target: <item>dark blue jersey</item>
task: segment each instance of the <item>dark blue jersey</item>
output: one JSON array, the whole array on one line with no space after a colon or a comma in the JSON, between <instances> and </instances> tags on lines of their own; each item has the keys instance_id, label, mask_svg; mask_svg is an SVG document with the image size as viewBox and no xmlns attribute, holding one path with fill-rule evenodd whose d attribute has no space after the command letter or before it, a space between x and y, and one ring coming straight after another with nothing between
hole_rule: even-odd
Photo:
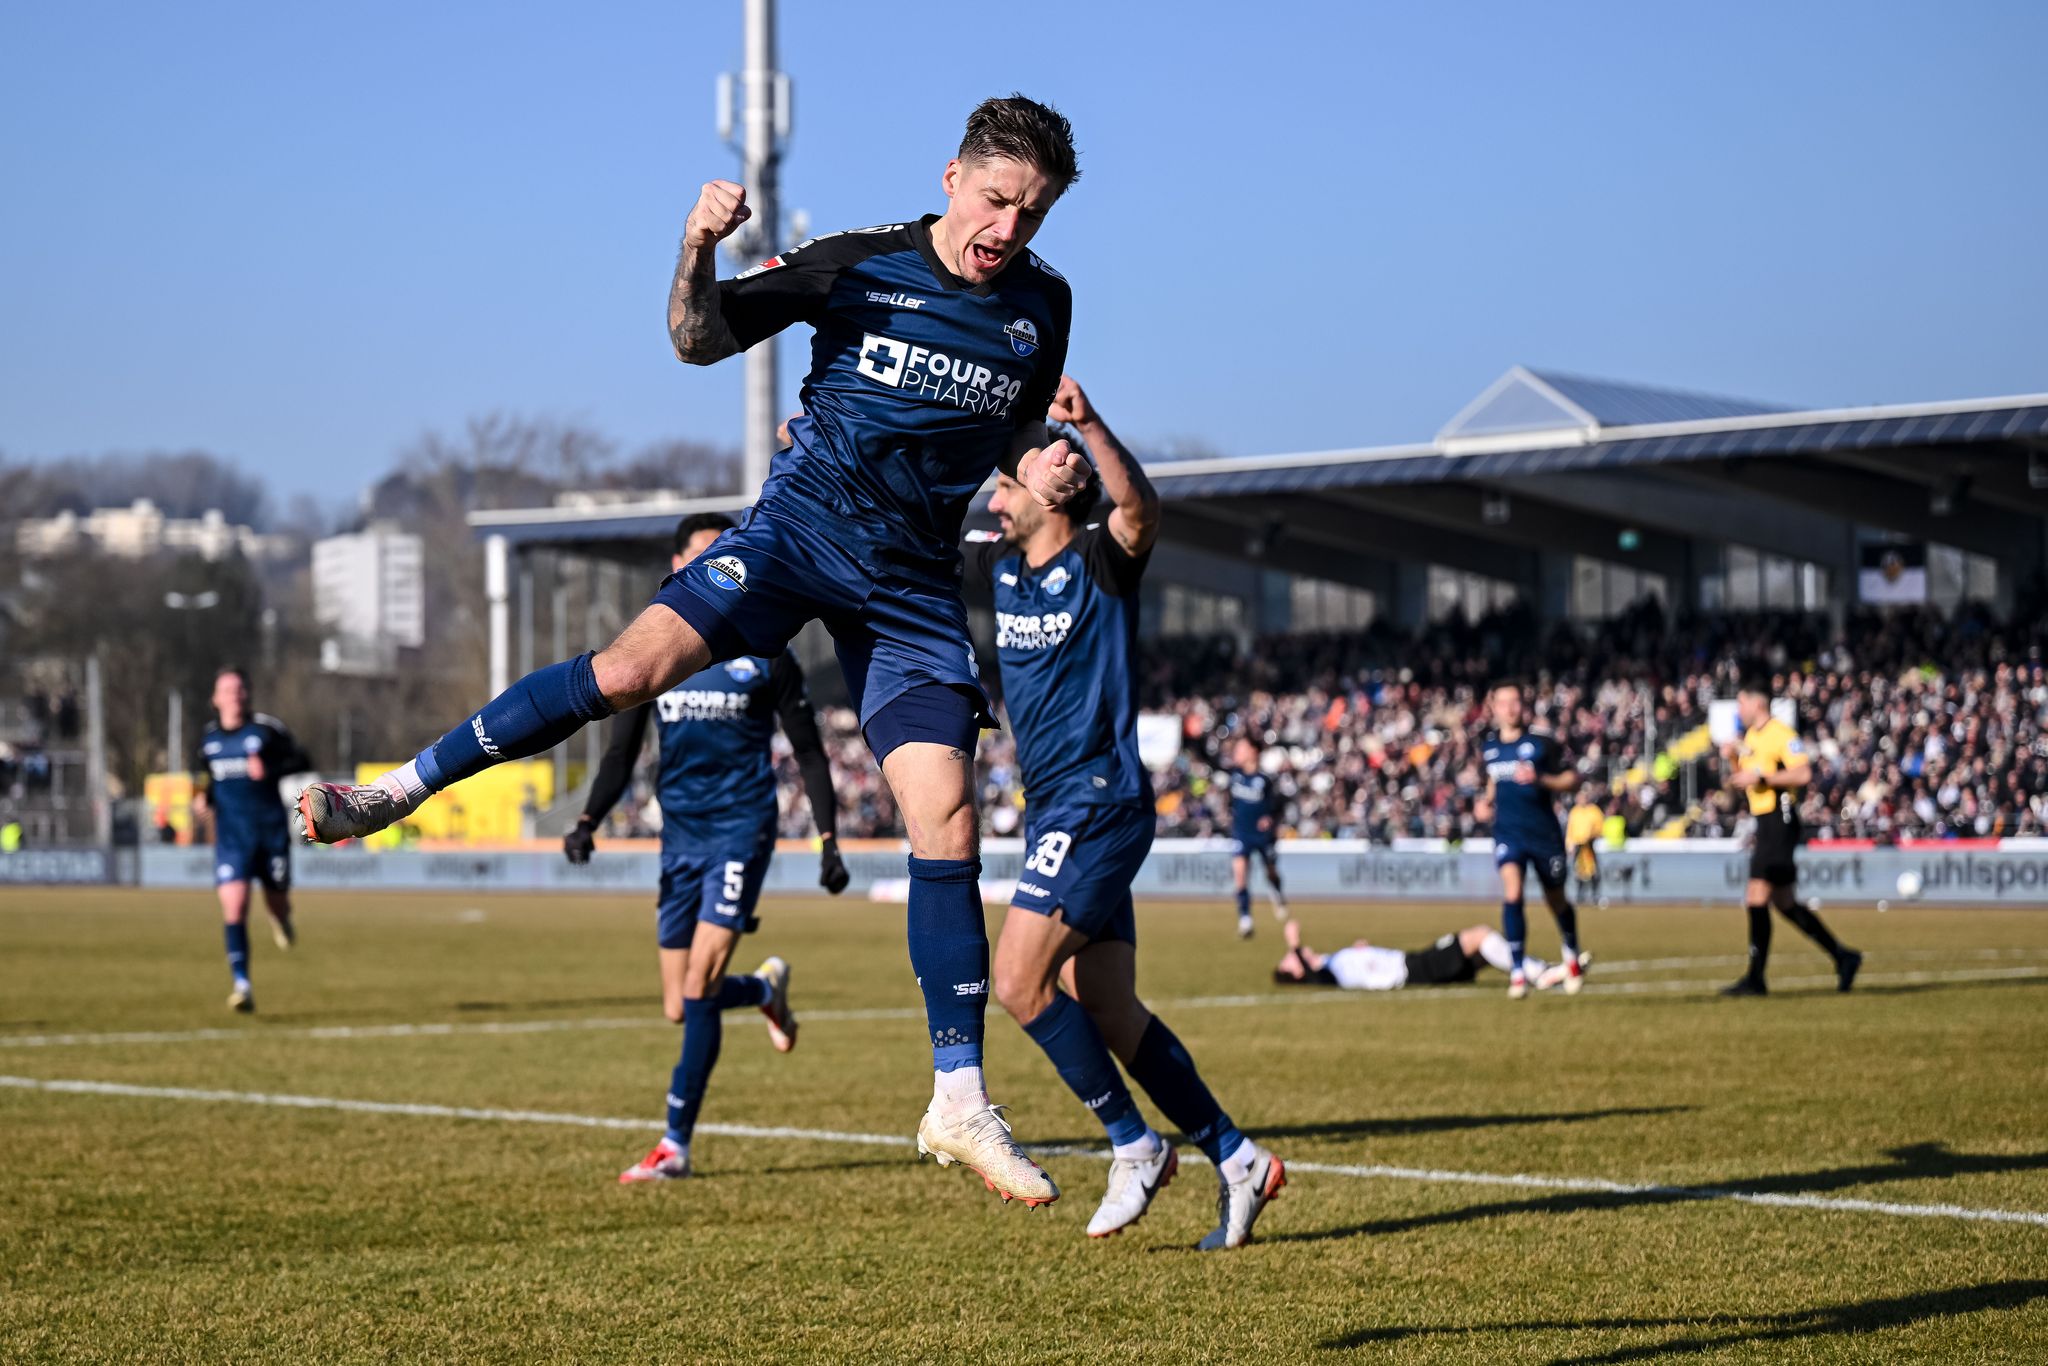
<instances>
[{"instance_id":1,"label":"dark blue jersey","mask_svg":"<svg viewBox=\"0 0 2048 1366\"><path fill-rule=\"evenodd\" d=\"M1481 755L1487 776L1493 786L1495 812L1493 824L1495 842L1522 847L1562 846L1562 831L1556 808L1556 795L1538 781L1518 782L1514 776L1520 765L1530 764L1534 777L1559 774L1565 769L1563 748L1551 735L1525 729L1512 740L1503 739L1498 731L1487 731L1481 739Z\"/></svg>"},{"instance_id":2,"label":"dark blue jersey","mask_svg":"<svg viewBox=\"0 0 2048 1366\"><path fill-rule=\"evenodd\" d=\"M584 810L593 822L603 819L624 790L651 720L656 729L658 754L655 788L661 810L663 850L698 854L723 852L772 839L779 809L771 745L778 718L796 755L821 834L834 834L834 807L829 772L801 669L786 651L775 659L745 655L707 668L645 704L620 714Z\"/></svg>"},{"instance_id":3,"label":"dark blue jersey","mask_svg":"<svg viewBox=\"0 0 2048 1366\"><path fill-rule=\"evenodd\" d=\"M1248 771L1228 769L1233 838L1243 843L1255 843L1275 837L1280 800L1278 789L1272 778L1255 767ZM1273 816L1275 824L1262 831L1259 827L1260 819Z\"/></svg>"},{"instance_id":4,"label":"dark blue jersey","mask_svg":"<svg viewBox=\"0 0 2048 1366\"><path fill-rule=\"evenodd\" d=\"M722 315L743 348L800 321L815 326L810 368L801 391L802 414L788 423L792 445L774 460L761 502L769 513L829 524L836 539L866 568L948 588L958 584L960 525L972 497L1007 455L1018 427L1044 419L1064 365L1073 304L1067 282L1027 251L987 285L969 286L943 265L931 246L933 215L916 222L856 230L807 241L720 285Z\"/></svg>"},{"instance_id":5,"label":"dark blue jersey","mask_svg":"<svg viewBox=\"0 0 2048 1366\"><path fill-rule=\"evenodd\" d=\"M280 778L305 771L313 765L283 722L262 713L251 713L242 726L229 730L211 724L201 738L197 761L214 815L216 845L236 845L289 830L289 819L279 789Z\"/></svg>"},{"instance_id":6,"label":"dark blue jersey","mask_svg":"<svg viewBox=\"0 0 2048 1366\"><path fill-rule=\"evenodd\" d=\"M1149 784L1136 751L1137 679L1134 666L1139 620L1138 586L1150 553L1131 557L1103 523L1087 525L1045 563L1032 567L1021 552L999 542L972 536L964 547L968 583L992 588L1002 685L1028 800L1038 808L1079 804L1149 805Z\"/></svg>"}]
</instances>

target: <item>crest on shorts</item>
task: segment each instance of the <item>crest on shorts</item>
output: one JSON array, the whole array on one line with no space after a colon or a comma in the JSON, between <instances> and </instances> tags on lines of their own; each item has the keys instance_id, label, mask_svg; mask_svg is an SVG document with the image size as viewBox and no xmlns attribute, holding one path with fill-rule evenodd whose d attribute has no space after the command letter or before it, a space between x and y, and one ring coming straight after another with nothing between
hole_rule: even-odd
<instances>
[{"instance_id":1,"label":"crest on shorts","mask_svg":"<svg viewBox=\"0 0 2048 1366\"><path fill-rule=\"evenodd\" d=\"M745 592L747 573L743 563L737 556L723 555L706 562L706 572L712 583L722 590Z\"/></svg>"}]
</instances>

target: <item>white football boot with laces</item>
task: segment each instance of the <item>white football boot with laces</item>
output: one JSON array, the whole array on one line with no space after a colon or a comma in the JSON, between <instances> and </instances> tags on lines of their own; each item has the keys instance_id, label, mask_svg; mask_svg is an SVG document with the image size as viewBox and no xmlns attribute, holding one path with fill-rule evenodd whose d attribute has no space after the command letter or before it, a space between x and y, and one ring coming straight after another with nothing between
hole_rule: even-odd
<instances>
[{"instance_id":1,"label":"white football boot with laces","mask_svg":"<svg viewBox=\"0 0 2048 1366\"><path fill-rule=\"evenodd\" d=\"M350 786L315 782L304 789L298 803L302 832L309 843L330 844L374 834L407 817L417 805L379 784Z\"/></svg>"},{"instance_id":2,"label":"white football boot with laces","mask_svg":"<svg viewBox=\"0 0 2048 1366\"><path fill-rule=\"evenodd\" d=\"M772 1045L779 1052L788 1053L796 1046L797 1022L788 1000L791 966L778 955L764 961L754 975L768 984L771 999L759 1008L766 1019Z\"/></svg>"},{"instance_id":3,"label":"white football boot with laces","mask_svg":"<svg viewBox=\"0 0 2048 1366\"><path fill-rule=\"evenodd\" d=\"M949 1116L932 1107L925 1112L917 1132L918 1156L934 1156L941 1168L958 1163L981 1177L988 1188L1000 1195L1005 1203L1018 1198L1030 1209L1051 1204L1059 1198L1059 1189L1046 1172L1017 1144L999 1106L985 1105Z\"/></svg>"},{"instance_id":4,"label":"white football boot with laces","mask_svg":"<svg viewBox=\"0 0 2048 1366\"><path fill-rule=\"evenodd\" d=\"M1156 1154L1149 1158L1136 1159L1112 1158L1106 1194L1085 1230L1090 1238L1103 1238L1116 1234L1142 1217L1159 1191L1171 1182L1178 1170L1177 1151L1162 1139Z\"/></svg>"},{"instance_id":5,"label":"white football boot with laces","mask_svg":"<svg viewBox=\"0 0 2048 1366\"><path fill-rule=\"evenodd\" d=\"M618 1179L623 1184L641 1182L686 1179L693 1175L689 1149L677 1147L665 1139L632 1166L622 1172Z\"/></svg>"},{"instance_id":6,"label":"white football boot with laces","mask_svg":"<svg viewBox=\"0 0 2048 1366\"><path fill-rule=\"evenodd\" d=\"M1277 1196L1286 1183L1284 1163L1275 1155L1253 1144L1254 1154L1245 1177L1235 1181L1223 1174L1223 1167L1219 1164L1219 1225L1197 1244L1199 1250L1219 1250L1239 1247L1250 1240L1254 1223L1266 1205Z\"/></svg>"}]
</instances>

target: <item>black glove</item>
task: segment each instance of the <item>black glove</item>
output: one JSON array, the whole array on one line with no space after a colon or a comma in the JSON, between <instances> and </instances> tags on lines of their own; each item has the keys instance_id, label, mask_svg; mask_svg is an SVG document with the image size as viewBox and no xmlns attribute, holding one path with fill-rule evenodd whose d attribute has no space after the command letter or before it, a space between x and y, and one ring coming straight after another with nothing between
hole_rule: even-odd
<instances>
[{"instance_id":1,"label":"black glove","mask_svg":"<svg viewBox=\"0 0 2048 1366\"><path fill-rule=\"evenodd\" d=\"M822 841L819 885L835 896L842 893L850 883L850 875L838 851L836 839L827 836Z\"/></svg>"},{"instance_id":2,"label":"black glove","mask_svg":"<svg viewBox=\"0 0 2048 1366\"><path fill-rule=\"evenodd\" d=\"M571 864L582 865L589 863L594 847L594 825L586 815L579 818L578 823L564 836L563 845L565 855Z\"/></svg>"}]
</instances>

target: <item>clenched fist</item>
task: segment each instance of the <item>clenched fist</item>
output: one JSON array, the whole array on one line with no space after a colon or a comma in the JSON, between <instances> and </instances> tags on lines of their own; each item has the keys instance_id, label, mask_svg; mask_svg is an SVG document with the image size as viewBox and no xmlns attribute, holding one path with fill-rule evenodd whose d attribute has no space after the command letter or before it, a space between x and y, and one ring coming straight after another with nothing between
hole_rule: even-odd
<instances>
[{"instance_id":1,"label":"clenched fist","mask_svg":"<svg viewBox=\"0 0 2048 1366\"><path fill-rule=\"evenodd\" d=\"M1085 486L1093 471L1085 457L1071 447L1063 438L1031 454L1019 469L1020 481L1042 507L1055 508L1063 505Z\"/></svg>"},{"instance_id":2,"label":"clenched fist","mask_svg":"<svg viewBox=\"0 0 2048 1366\"><path fill-rule=\"evenodd\" d=\"M1053 421L1077 427L1096 421L1097 417L1087 396L1081 386L1069 376L1063 374L1049 408L1048 417Z\"/></svg>"},{"instance_id":3,"label":"clenched fist","mask_svg":"<svg viewBox=\"0 0 2048 1366\"><path fill-rule=\"evenodd\" d=\"M699 198L686 221L685 242L687 246L701 250L710 248L729 236L751 217L751 210L745 203L745 186L725 180L714 180L703 184Z\"/></svg>"}]
</instances>

